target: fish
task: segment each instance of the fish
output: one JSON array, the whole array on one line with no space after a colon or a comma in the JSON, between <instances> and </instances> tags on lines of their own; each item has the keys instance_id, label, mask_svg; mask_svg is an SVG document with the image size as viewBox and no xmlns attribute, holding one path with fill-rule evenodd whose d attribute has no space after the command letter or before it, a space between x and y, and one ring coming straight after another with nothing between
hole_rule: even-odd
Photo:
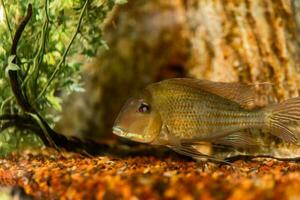
<instances>
[{"instance_id":1,"label":"fish","mask_svg":"<svg viewBox=\"0 0 300 200\"><path fill-rule=\"evenodd\" d=\"M180 154L186 155L196 159L223 159L241 154L246 154L252 151L252 155L262 153L266 156L275 143L283 143L287 145L297 145L300 131L299 125L300 117L300 97L292 98L279 103L263 106L257 106L256 101L256 84L248 84L232 82L215 82L207 80L201 80L190 78L173 78L150 84L138 95L129 99L124 105L118 115L113 126L112 131L114 134L133 141L155 145L162 145L171 149Z\"/></svg>"}]
</instances>

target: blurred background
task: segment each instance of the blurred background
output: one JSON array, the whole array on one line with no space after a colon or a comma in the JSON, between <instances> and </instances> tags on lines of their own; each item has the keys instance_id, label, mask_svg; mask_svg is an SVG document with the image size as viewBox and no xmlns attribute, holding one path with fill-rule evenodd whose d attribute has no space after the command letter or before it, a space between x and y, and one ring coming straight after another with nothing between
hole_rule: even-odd
<instances>
[{"instance_id":1,"label":"blurred background","mask_svg":"<svg viewBox=\"0 0 300 200\"><path fill-rule=\"evenodd\" d=\"M151 1L137 0L114 8L104 24L104 39L110 48L99 52L92 62L85 64L82 70L86 91L82 93L75 93L66 98L62 119L56 128L67 134L97 139L112 137L111 130L114 120L125 100L139 91L149 83L168 78L179 77L191 77L228 82L236 81L250 83L270 82L273 86L256 91L260 94L259 101L264 104L281 100L298 95L300 83L300 1L262 1L258 0L248 1L233 1L177 0L171 1L155 0Z\"/></svg>"}]
</instances>

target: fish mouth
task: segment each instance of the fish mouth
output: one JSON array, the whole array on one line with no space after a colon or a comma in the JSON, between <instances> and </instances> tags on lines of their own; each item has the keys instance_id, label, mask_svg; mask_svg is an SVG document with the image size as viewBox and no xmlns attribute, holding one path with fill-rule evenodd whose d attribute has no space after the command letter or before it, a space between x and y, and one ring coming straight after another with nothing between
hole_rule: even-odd
<instances>
[{"instance_id":1,"label":"fish mouth","mask_svg":"<svg viewBox=\"0 0 300 200\"><path fill-rule=\"evenodd\" d=\"M118 126L114 126L112 129L112 132L117 135L123 137L125 137L127 134L123 129Z\"/></svg>"},{"instance_id":2,"label":"fish mouth","mask_svg":"<svg viewBox=\"0 0 300 200\"><path fill-rule=\"evenodd\" d=\"M140 142L145 142L143 141L144 139L142 135L140 135L134 133L128 132L120 127L118 126L114 126L112 129L112 131L114 134L119 136L125 138L135 141Z\"/></svg>"}]
</instances>

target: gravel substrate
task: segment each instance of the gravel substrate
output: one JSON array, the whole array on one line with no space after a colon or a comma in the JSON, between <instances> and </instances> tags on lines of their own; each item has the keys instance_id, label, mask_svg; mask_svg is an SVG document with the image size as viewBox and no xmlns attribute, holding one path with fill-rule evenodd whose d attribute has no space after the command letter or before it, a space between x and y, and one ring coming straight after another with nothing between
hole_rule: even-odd
<instances>
[{"instance_id":1,"label":"gravel substrate","mask_svg":"<svg viewBox=\"0 0 300 200\"><path fill-rule=\"evenodd\" d=\"M171 154L159 157L149 156L129 156L125 157L101 156L89 158L70 153L61 153L45 150L41 153L24 153L20 155L14 155L9 158L0 160L0 182L2 186L16 186L24 189L25 193L38 199L161 199L274 199L300 199L300 164L293 162L286 162L269 159L240 160L233 162L233 166L210 163L200 163Z\"/></svg>"}]
</instances>

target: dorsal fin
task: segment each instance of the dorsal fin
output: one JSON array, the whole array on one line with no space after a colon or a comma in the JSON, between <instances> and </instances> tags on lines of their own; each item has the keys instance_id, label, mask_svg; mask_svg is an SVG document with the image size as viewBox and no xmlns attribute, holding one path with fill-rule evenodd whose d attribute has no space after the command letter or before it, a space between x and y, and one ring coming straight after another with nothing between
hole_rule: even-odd
<instances>
[{"instance_id":1,"label":"dorsal fin","mask_svg":"<svg viewBox=\"0 0 300 200\"><path fill-rule=\"evenodd\" d=\"M169 81L177 84L184 85L206 91L222 97L233 101L239 104L244 108L247 109L251 109L255 107L256 105L256 92L255 88L256 84L248 84L232 82L215 82L207 80L201 80L189 78L176 78L174 79L170 79ZM259 85L263 85L267 83L261 83L263 84L259 84Z\"/></svg>"}]
</instances>

